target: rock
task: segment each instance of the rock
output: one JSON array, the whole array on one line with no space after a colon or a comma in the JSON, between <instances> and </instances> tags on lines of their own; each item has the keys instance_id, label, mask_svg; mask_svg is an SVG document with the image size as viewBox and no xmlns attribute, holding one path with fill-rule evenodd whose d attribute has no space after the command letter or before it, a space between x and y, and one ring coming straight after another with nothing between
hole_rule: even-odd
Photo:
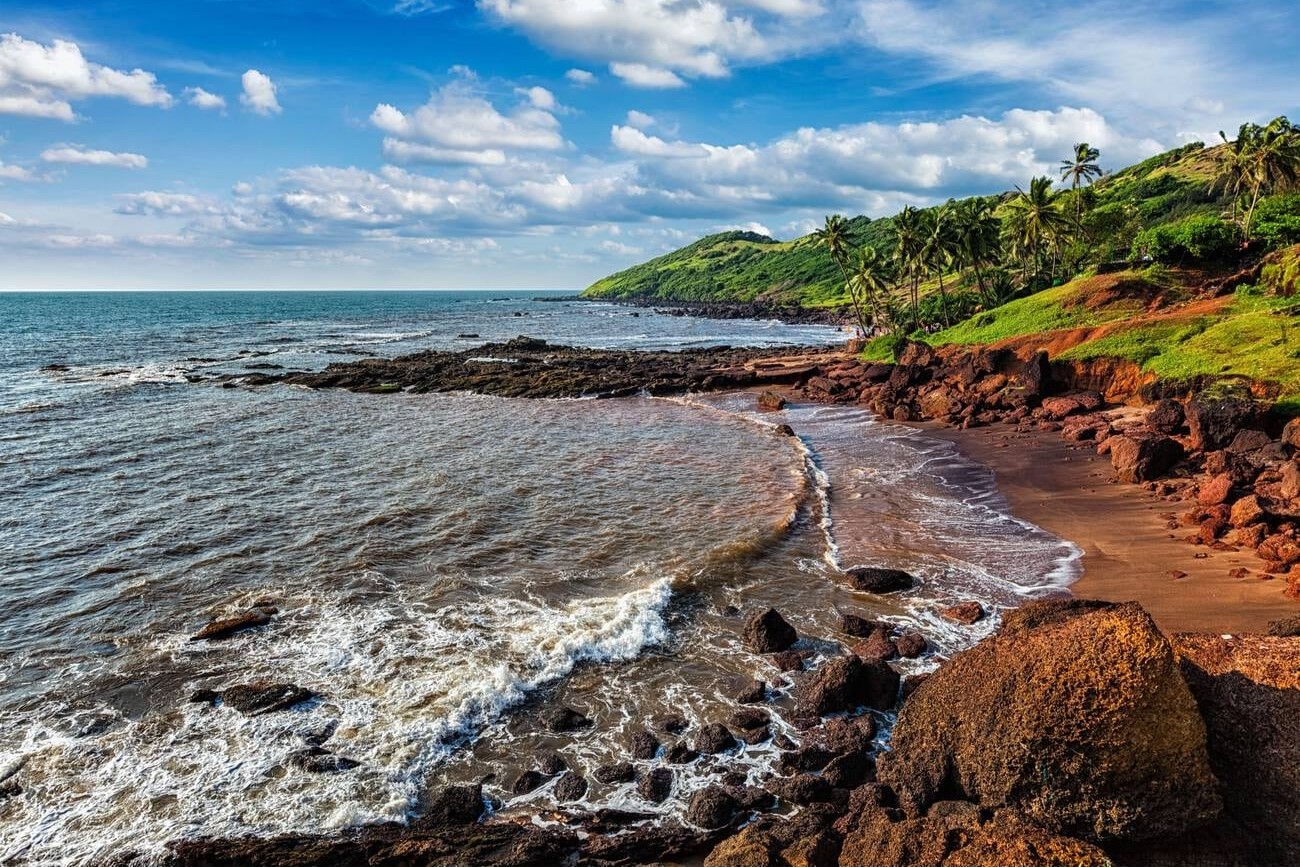
<instances>
[{"instance_id":1,"label":"rock","mask_svg":"<svg viewBox=\"0 0 1300 867\"><path fill-rule=\"evenodd\" d=\"M1018 384L1024 396L1031 399L1038 399L1047 393L1051 387L1052 380L1047 351L1040 350L1023 363L1022 367L1017 376Z\"/></svg>"},{"instance_id":2,"label":"rock","mask_svg":"<svg viewBox=\"0 0 1300 867\"><path fill-rule=\"evenodd\" d=\"M884 631L876 631L864 640L856 643L851 648L852 652L864 661L870 663L882 663L895 658L899 655L897 647Z\"/></svg>"},{"instance_id":3,"label":"rock","mask_svg":"<svg viewBox=\"0 0 1300 867\"><path fill-rule=\"evenodd\" d=\"M318 697L314 691L291 684L273 682L266 679L230 687L221 693L222 703L246 715L256 716L288 709Z\"/></svg>"},{"instance_id":4,"label":"rock","mask_svg":"<svg viewBox=\"0 0 1300 867\"><path fill-rule=\"evenodd\" d=\"M1162 476L1184 456L1183 448L1175 439L1163 436L1149 436L1139 437L1123 435L1109 438L1112 465L1121 481L1131 483L1145 482Z\"/></svg>"},{"instance_id":5,"label":"rock","mask_svg":"<svg viewBox=\"0 0 1300 867\"><path fill-rule=\"evenodd\" d=\"M1241 828L1248 849L1246 863L1253 865L1300 865L1300 737L1295 736L1300 715L1300 640L1281 637L1243 636L1230 638L1205 634L1174 635L1172 642L1180 658L1183 675L1196 700L1207 727L1210 764L1221 782L1226 816Z\"/></svg>"},{"instance_id":6,"label":"rock","mask_svg":"<svg viewBox=\"0 0 1300 867\"><path fill-rule=\"evenodd\" d=\"M1265 448L1272 444L1272 439L1263 431L1251 429L1239 430L1226 449L1230 453L1242 454Z\"/></svg>"},{"instance_id":7,"label":"rock","mask_svg":"<svg viewBox=\"0 0 1300 867\"><path fill-rule=\"evenodd\" d=\"M703 755L712 755L732 750L738 746L737 742L731 732L724 725L713 723L704 726L696 736L694 747L697 752Z\"/></svg>"},{"instance_id":8,"label":"rock","mask_svg":"<svg viewBox=\"0 0 1300 867\"><path fill-rule=\"evenodd\" d=\"M202 688L192 692L187 701L194 704L205 704L214 705L220 698L220 693L214 690L207 688Z\"/></svg>"},{"instance_id":9,"label":"rock","mask_svg":"<svg viewBox=\"0 0 1300 867\"><path fill-rule=\"evenodd\" d=\"M557 752L548 752L542 754L539 758L539 771L549 777L556 776L564 772L568 767L566 762Z\"/></svg>"},{"instance_id":10,"label":"rock","mask_svg":"<svg viewBox=\"0 0 1300 867\"><path fill-rule=\"evenodd\" d=\"M686 820L695 826L711 830L729 825L740 812L740 806L732 795L723 787L716 785L710 785L693 794L686 810Z\"/></svg>"},{"instance_id":11,"label":"rock","mask_svg":"<svg viewBox=\"0 0 1300 867\"><path fill-rule=\"evenodd\" d=\"M683 716L679 714L673 714L657 718L654 722L656 728L663 732L671 734L679 734L685 731L689 726L689 721Z\"/></svg>"},{"instance_id":12,"label":"rock","mask_svg":"<svg viewBox=\"0 0 1300 867\"><path fill-rule=\"evenodd\" d=\"M836 757L823 769L822 776L829 786L840 789L852 789L873 778L875 768L873 759L866 752L851 752Z\"/></svg>"},{"instance_id":13,"label":"rock","mask_svg":"<svg viewBox=\"0 0 1300 867\"><path fill-rule=\"evenodd\" d=\"M738 703L745 704L754 704L763 702L766 697L766 685L764 681L758 680L753 680L738 692L735 699Z\"/></svg>"},{"instance_id":14,"label":"rock","mask_svg":"<svg viewBox=\"0 0 1300 867\"><path fill-rule=\"evenodd\" d=\"M193 641L207 640L212 641L222 640L244 631L270 624L276 609L270 609L253 609L231 617L213 620L189 639Z\"/></svg>"},{"instance_id":15,"label":"rock","mask_svg":"<svg viewBox=\"0 0 1300 867\"><path fill-rule=\"evenodd\" d=\"M886 627L879 623L850 613L841 613L840 630L850 636L865 638Z\"/></svg>"},{"instance_id":16,"label":"rock","mask_svg":"<svg viewBox=\"0 0 1300 867\"><path fill-rule=\"evenodd\" d=\"M1282 443L1294 449L1300 449L1300 416L1290 420L1286 425L1283 430L1280 438Z\"/></svg>"},{"instance_id":17,"label":"rock","mask_svg":"<svg viewBox=\"0 0 1300 867\"><path fill-rule=\"evenodd\" d=\"M1204 725L1177 667L1171 647L1139 605L1065 600L1031 603L1008 615L1001 632L955 657L929 677L903 705L893 732L892 751L879 763L879 779L894 790L909 816L919 816L936 801L958 797L977 801L982 810L1013 809L1044 829L1093 841L1138 840L1179 834L1217 817L1221 804L1206 753Z\"/></svg>"},{"instance_id":18,"label":"rock","mask_svg":"<svg viewBox=\"0 0 1300 867\"><path fill-rule=\"evenodd\" d=\"M800 805L825 802L830 799L832 790L830 783L822 777L812 773L804 773L793 777L777 778L766 783L767 790L785 803Z\"/></svg>"},{"instance_id":19,"label":"rock","mask_svg":"<svg viewBox=\"0 0 1300 867\"><path fill-rule=\"evenodd\" d=\"M908 632L897 638L894 642L900 656L909 659L921 656L928 649L928 643L925 637L917 632Z\"/></svg>"},{"instance_id":20,"label":"rock","mask_svg":"<svg viewBox=\"0 0 1300 867\"><path fill-rule=\"evenodd\" d=\"M630 743L630 753L634 759L643 760L650 760L655 758L660 748L661 742L645 728L633 733Z\"/></svg>"},{"instance_id":21,"label":"rock","mask_svg":"<svg viewBox=\"0 0 1300 867\"><path fill-rule=\"evenodd\" d=\"M451 827L471 825L479 821L486 811L481 785L454 785L442 788L433 798L418 821L418 826L422 828L437 827Z\"/></svg>"},{"instance_id":22,"label":"rock","mask_svg":"<svg viewBox=\"0 0 1300 867\"><path fill-rule=\"evenodd\" d=\"M853 654L833 659L797 684L794 692L797 712L809 716L822 716L826 714L852 710L863 706L882 711L889 710L895 705L899 683L899 676L885 663L868 664Z\"/></svg>"},{"instance_id":23,"label":"rock","mask_svg":"<svg viewBox=\"0 0 1300 867\"><path fill-rule=\"evenodd\" d=\"M970 626L984 618L985 612L980 603L973 601L967 601L943 609L939 612L945 619Z\"/></svg>"},{"instance_id":24,"label":"rock","mask_svg":"<svg viewBox=\"0 0 1300 867\"><path fill-rule=\"evenodd\" d=\"M290 756L289 763L305 772L318 774L348 771L360 766L360 762L353 759L336 755L318 746L304 749L297 752Z\"/></svg>"},{"instance_id":25,"label":"rock","mask_svg":"<svg viewBox=\"0 0 1300 867\"><path fill-rule=\"evenodd\" d=\"M797 436L794 430L789 424L780 424L775 429L775 433L779 436L792 438Z\"/></svg>"},{"instance_id":26,"label":"rock","mask_svg":"<svg viewBox=\"0 0 1300 867\"><path fill-rule=\"evenodd\" d=\"M1229 523L1234 527L1241 528L1264 521L1267 516L1256 495L1250 494L1240 499L1232 506L1229 519Z\"/></svg>"},{"instance_id":27,"label":"rock","mask_svg":"<svg viewBox=\"0 0 1300 867\"><path fill-rule=\"evenodd\" d=\"M548 777L535 770L528 770L520 774L516 779L511 788L512 794L519 796L527 794L535 790L545 783Z\"/></svg>"},{"instance_id":28,"label":"rock","mask_svg":"<svg viewBox=\"0 0 1300 867\"><path fill-rule=\"evenodd\" d=\"M1276 637L1300 637L1300 616L1270 622L1268 629L1268 635Z\"/></svg>"},{"instance_id":29,"label":"rock","mask_svg":"<svg viewBox=\"0 0 1300 867\"><path fill-rule=\"evenodd\" d=\"M1182 404L1175 400L1166 398L1157 402L1148 413L1146 417L1146 424L1155 431L1168 435L1176 434L1182 427L1185 417Z\"/></svg>"},{"instance_id":30,"label":"rock","mask_svg":"<svg viewBox=\"0 0 1300 867\"><path fill-rule=\"evenodd\" d=\"M798 640L797 632L782 616L775 608L768 608L749 617L745 624L742 637L745 645L751 652L760 654L780 652L786 650Z\"/></svg>"},{"instance_id":31,"label":"rock","mask_svg":"<svg viewBox=\"0 0 1300 867\"><path fill-rule=\"evenodd\" d=\"M1208 506L1224 503L1230 496L1233 486L1233 478L1227 474L1222 474L1211 478L1202 484L1197 495L1197 500L1201 505Z\"/></svg>"},{"instance_id":32,"label":"rock","mask_svg":"<svg viewBox=\"0 0 1300 867\"><path fill-rule=\"evenodd\" d=\"M699 753L683 742L678 742L669 747L665 753L665 759L668 763L678 765L691 763L699 758Z\"/></svg>"},{"instance_id":33,"label":"rock","mask_svg":"<svg viewBox=\"0 0 1300 867\"><path fill-rule=\"evenodd\" d=\"M743 732L761 729L769 725L772 716L766 711L755 708L742 708L733 714L731 720L736 729Z\"/></svg>"},{"instance_id":34,"label":"rock","mask_svg":"<svg viewBox=\"0 0 1300 867\"><path fill-rule=\"evenodd\" d=\"M1240 430L1253 422L1258 415L1258 409L1254 402L1245 397L1233 396L1213 397L1199 395L1188 400L1185 407L1186 420L1190 433L1190 443L1193 450L1210 451L1226 447L1236 436Z\"/></svg>"},{"instance_id":35,"label":"rock","mask_svg":"<svg viewBox=\"0 0 1300 867\"><path fill-rule=\"evenodd\" d=\"M630 782L635 780L636 774L634 766L627 762L620 762L600 766L594 771L593 775L599 782L608 785Z\"/></svg>"},{"instance_id":36,"label":"rock","mask_svg":"<svg viewBox=\"0 0 1300 867\"><path fill-rule=\"evenodd\" d=\"M882 594L911 589L916 583L915 578L908 573L897 569L870 567L855 567L844 572L848 582L853 589L863 592Z\"/></svg>"},{"instance_id":37,"label":"rock","mask_svg":"<svg viewBox=\"0 0 1300 867\"><path fill-rule=\"evenodd\" d=\"M546 718L546 725L554 733L566 733L590 727L594 725L593 721L581 713L571 708L562 707L550 713Z\"/></svg>"},{"instance_id":38,"label":"rock","mask_svg":"<svg viewBox=\"0 0 1300 867\"><path fill-rule=\"evenodd\" d=\"M765 390L760 393L757 400L757 404L759 409L766 412L783 410L786 405L786 401L785 397L778 393L770 390Z\"/></svg>"},{"instance_id":39,"label":"rock","mask_svg":"<svg viewBox=\"0 0 1300 867\"><path fill-rule=\"evenodd\" d=\"M588 783L584 778L573 771L569 771L562 775L555 783L552 792L557 801L568 802L580 800L585 796L588 790Z\"/></svg>"},{"instance_id":40,"label":"rock","mask_svg":"<svg viewBox=\"0 0 1300 867\"><path fill-rule=\"evenodd\" d=\"M796 651L782 651L784 652L774 654L770 657L770 661L780 672L793 672L802 671L804 667L804 655Z\"/></svg>"},{"instance_id":41,"label":"rock","mask_svg":"<svg viewBox=\"0 0 1300 867\"><path fill-rule=\"evenodd\" d=\"M663 803L671 794L674 776L672 770L665 768L655 768L646 774L639 782L636 789L640 797L652 803Z\"/></svg>"}]
</instances>

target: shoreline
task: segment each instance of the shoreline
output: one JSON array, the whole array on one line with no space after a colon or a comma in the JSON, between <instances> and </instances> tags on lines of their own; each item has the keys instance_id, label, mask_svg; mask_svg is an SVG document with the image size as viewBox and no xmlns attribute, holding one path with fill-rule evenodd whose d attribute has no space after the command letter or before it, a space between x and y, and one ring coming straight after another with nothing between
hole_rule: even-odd
<instances>
[{"instance_id":1,"label":"shoreline","mask_svg":"<svg viewBox=\"0 0 1300 867\"><path fill-rule=\"evenodd\" d=\"M1212 634L1264 634L1272 621L1296 616L1298 606L1284 595L1280 579L1230 578L1230 569L1255 567L1259 561L1248 551L1218 551L1189 546L1176 531L1168 529L1166 516L1183 508L1136 486L1114 483L1110 463L1089 448L1073 448L1055 432L1019 433L1007 425L954 430L935 422L915 422L906 426L954 444L962 454L994 472L998 489L1014 514L1082 548L1082 575L1068 587L1074 597L1141 604L1166 634L1193 632ZM1173 570L1186 573L1186 577L1172 577Z\"/></svg>"}]
</instances>

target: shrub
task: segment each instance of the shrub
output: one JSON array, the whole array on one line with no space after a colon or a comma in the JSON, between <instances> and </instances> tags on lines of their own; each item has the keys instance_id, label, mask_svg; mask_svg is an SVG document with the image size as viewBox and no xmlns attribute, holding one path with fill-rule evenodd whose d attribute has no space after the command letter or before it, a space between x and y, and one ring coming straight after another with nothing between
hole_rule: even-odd
<instances>
[{"instance_id":1,"label":"shrub","mask_svg":"<svg viewBox=\"0 0 1300 867\"><path fill-rule=\"evenodd\" d=\"M1235 240L1235 229L1230 223L1212 215L1196 215L1176 222L1157 225L1141 232L1133 241L1131 257L1136 260L1148 256L1158 262L1172 263L1188 259L1204 260L1223 257L1232 251Z\"/></svg>"},{"instance_id":2,"label":"shrub","mask_svg":"<svg viewBox=\"0 0 1300 867\"><path fill-rule=\"evenodd\" d=\"M1275 249L1294 244L1300 243L1300 192L1283 195L1271 196L1262 200L1257 207L1254 219L1253 234L1270 248Z\"/></svg>"}]
</instances>

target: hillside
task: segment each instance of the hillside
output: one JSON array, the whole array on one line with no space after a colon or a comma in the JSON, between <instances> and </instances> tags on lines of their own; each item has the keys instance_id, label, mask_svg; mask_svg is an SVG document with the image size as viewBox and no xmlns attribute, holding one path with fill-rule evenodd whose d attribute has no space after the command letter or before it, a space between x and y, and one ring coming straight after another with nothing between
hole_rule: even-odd
<instances>
[{"instance_id":1,"label":"hillside","mask_svg":"<svg viewBox=\"0 0 1300 867\"><path fill-rule=\"evenodd\" d=\"M842 278L824 248L810 235L783 242L753 232L729 232L708 236L682 248L597 281L582 294L591 298L732 301L769 300L821 307L848 305ZM1126 258L1137 234L1147 228L1196 215L1219 213L1224 206L1207 189L1214 172L1214 149L1196 143L1158 155L1099 179L1089 190L1087 222L1098 241L1090 245L1100 261ZM888 253L892 245L893 217L871 219L860 215L850 221L851 247L871 246ZM1000 202L1010 194L1004 192L990 201Z\"/></svg>"}]
</instances>

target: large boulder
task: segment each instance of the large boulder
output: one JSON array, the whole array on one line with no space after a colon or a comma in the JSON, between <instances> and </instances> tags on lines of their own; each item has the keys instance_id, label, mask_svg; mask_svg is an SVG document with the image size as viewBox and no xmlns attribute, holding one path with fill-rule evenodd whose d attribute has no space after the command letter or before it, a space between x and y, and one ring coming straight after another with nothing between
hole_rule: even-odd
<instances>
[{"instance_id":1,"label":"large boulder","mask_svg":"<svg viewBox=\"0 0 1300 867\"><path fill-rule=\"evenodd\" d=\"M1242 429L1251 425L1259 416L1259 407L1248 397L1233 395L1214 396L1198 395L1188 400L1185 406L1186 422L1190 432L1190 446L1195 451L1210 451L1227 447Z\"/></svg>"},{"instance_id":2,"label":"large boulder","mask_svg":"<svg viewBox=\"0 0 1300 867\"><path fill-rule=\"evenodd\" d=\"M860 706L882 711L890 710L896 703L900 677L886 662L867 663L855 654L832 659L816 671L800 680L794 691L797 712L803 716L816 716L853 710Z\"/></svg>"},{"instance_id":3,"label":"large boulder","mask_svg":"<svg viewBox=\"0 0 1300 867\"><path fill-rule=\"evenodd\" d=\"M798 640L797 631L788 623L776 609L769 608L763 611L756 612L748 618L745 624L742 637L745 645L752 653L773 653L786 650Z\"/></svg>"},{"instance_id":4,"label":"large boulder","mask_svg":"<svg viewBox=\"0 0 1300 867\"><path fill-rule=\"evenodd\" d=\"M1184 451L1178 441L1166 436L1117 436L1108 439L1112 464L1120 480L1129 483L1138 483L1153 480L1163 475L1183 457Z\"/></svg>"},{"instance_id":5,"label":"large boulder","mask_svg":"<svg viewBox=\"0 0 1300 867\"><path fill-rule=\"evenodd\" d=\"M1207 724L1210 764L1222 783L1226 814L1244 830L1248 845L1248 863L1256 865L1300 865L1300 638L1249 636L1229 637L1205 634L1174 635L1173 644L1181 660L1182 671Z\"/></svg>"},{"instance_id":6,"label":"large boulder","mask_svg":"<svg viewBox=\"0 0 1300 867\"><path fill-rule=\"evenodd\" d=\"M895 592L910 589L915 585L916 579L908 573L898 569L875 567L854 567L843 572L852 589L859 591L880 594Z\"/></svg>"},{"instance_id":7,"label":"large boulder","mask_svg":"<svg viewBox=\"0 0 1300 867\"><path fill-rule=\"evenodd\" d=\"M908 815L920 816L936 801L958 798L977 802L985 810L1010 808L1050 831L1093 841L1138 840L1180 833L1217 817L1221 804L1206 752L1205 729L1170 646L1138 604L1082 603L1072 600L1033 603L1008 616L1003 631L951 660L923 682L904 704L893 733L893 751L881 760L879 778L894 789Z\"/></svg>"},{"instance_id":8,"label":"large boulder","mask_svg":"<svg viewBox=\"0 0 1300 867\"><path fill-rule=\"evenodd\" d=\"M1163 434L1175 434L1182 428L1185 418L1184 410L1181 403L1168 397L1158 401L1147 414L1146 422L1149 427Z\"/></svg>"}]
</instances>

